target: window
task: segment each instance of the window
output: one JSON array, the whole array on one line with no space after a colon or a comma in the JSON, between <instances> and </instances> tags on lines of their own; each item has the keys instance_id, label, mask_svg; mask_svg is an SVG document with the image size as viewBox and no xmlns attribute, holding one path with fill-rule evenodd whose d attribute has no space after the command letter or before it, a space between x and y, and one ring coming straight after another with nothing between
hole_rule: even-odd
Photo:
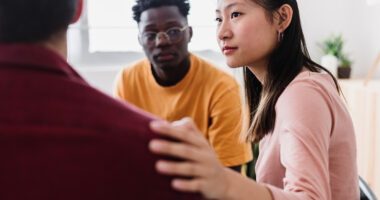
<instances>
[{"instance_id":1,"label":"window","mask_svg":"<svg viewBox=\"0 0 380 200\"><path fill-rule=\"evenodd\" d=\"M135 0L93 0L87 1L88 15L87 22L89 41L88 50L90 53L99 52L141 52L142 49L137 40L138 34L137 23L133 20L131 8L135 4ZM216 26L214 9L216 5L216 1L189 0L190 6L189 25L193 27L194 34L191 42L188 48L192 51L211 50L218 50L218 47L215 34Z\"/></svg>"}]
</instances>

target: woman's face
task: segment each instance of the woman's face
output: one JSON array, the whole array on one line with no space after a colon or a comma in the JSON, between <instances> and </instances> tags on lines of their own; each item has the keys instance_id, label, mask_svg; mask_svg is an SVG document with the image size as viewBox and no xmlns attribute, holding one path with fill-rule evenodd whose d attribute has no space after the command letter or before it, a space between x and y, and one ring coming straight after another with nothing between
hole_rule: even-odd
<instances>
[{"instance_id":1,"label":"woman's face","mask_svg":"<svg viewBox=\"0 0 380 200\"><path fill-rule=\"evenodd\" d=\"M252 0L218 0L218 4L216 12L216 19L218 24L217 35L218 43L227 60L227 64L231 67L249 66L254 68L257 67L263 67L267 65L268 59L271 52L273 51L277 44L277 33L276 26L271 21L266 13L265 9L261 7Z\"/></svg>"}]
</instances>

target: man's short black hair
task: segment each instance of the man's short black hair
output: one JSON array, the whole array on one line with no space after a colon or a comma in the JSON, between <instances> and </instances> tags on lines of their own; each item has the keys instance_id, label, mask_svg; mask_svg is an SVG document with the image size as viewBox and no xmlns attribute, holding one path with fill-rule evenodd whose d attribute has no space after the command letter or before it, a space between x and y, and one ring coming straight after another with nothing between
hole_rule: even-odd
<instances>
[{"instance_id":1,"label":"man's short black hair","mask_svg":"<svg viewBox=\"0 0 380 200\"><path fill-rule=\"evenodd\" d=\"M141 13L151 8L155 8L163 6L174 6L178 7L179 11L186 19L189 13L190 7L188 0L136 0L136 5L134 5L132 9L133 13L133 17L136 22L139 23L140 21Z\"/></svg>"},{"instance_id":2,"label":"man's short black hair","mask_svg":"<svg viewBox=\"0 0 380 200\"><path fill-rule=\"evenodd\" d=\"M54 34L67 29L74 16L78 2L78 0L0 0L0 42L3 43L38 42L46 40Z\"/></svg>"}]
</instances>

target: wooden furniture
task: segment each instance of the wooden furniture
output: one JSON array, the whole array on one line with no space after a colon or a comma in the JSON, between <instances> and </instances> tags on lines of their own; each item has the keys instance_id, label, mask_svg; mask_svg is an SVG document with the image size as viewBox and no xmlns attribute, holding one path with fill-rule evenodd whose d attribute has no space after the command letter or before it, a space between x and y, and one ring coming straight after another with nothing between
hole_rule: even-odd
<instances>
[{"instance_id":1,"label":"wooden furniture","mask_svg":"<svg viewBox=\"0 0 380 200\"><path fill-rule=\"evenodd\" d=\"M364 81L364 85L367 85L368 83L372 78L379 68L380 66L380 53L379 53L371 67L367 74L367 76L365 80Z\"/></svg>"},{"instance_id":2,"label":"wooden furniture","mask_svg":"<svg viewBox=\"0 0 380 200\"><path fill-rule=\"evenodd\" d=\"M366 85L364 84L364 80L339 80L349 111L352 117L355 128L357 143L357 149L358 167L359 175L365 179L370 187L371 187L377 196L380 197L380 80L376 80L366 81Z\"/></svg>"}]
</instances>

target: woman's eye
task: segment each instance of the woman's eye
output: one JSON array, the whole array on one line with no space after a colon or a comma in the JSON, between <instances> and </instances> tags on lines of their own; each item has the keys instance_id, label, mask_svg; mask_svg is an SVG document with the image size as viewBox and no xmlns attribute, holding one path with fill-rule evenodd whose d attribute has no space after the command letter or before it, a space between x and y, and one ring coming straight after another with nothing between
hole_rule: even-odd
<instances>
[{"instance_id":1,"label":"woman's eye","mask_svg":"<svg viewBox=\"0 0 380 200\"><path fill-rule=\"evenodd\" d=\"M234 12L232 13L231 14L231 18L232 18L238 17L242 14L238 12Z\"/></svg>"},{"instance_id":2,"label":"woman's eye","mask_svg":"<svg viewBox=\"0 0 380 200\"><path fill-rule=\"evenodd\" d=\"M215 20L216 22L221 23L222 21L222 19L217 17Z\"/></svg>"}]
</instances>

